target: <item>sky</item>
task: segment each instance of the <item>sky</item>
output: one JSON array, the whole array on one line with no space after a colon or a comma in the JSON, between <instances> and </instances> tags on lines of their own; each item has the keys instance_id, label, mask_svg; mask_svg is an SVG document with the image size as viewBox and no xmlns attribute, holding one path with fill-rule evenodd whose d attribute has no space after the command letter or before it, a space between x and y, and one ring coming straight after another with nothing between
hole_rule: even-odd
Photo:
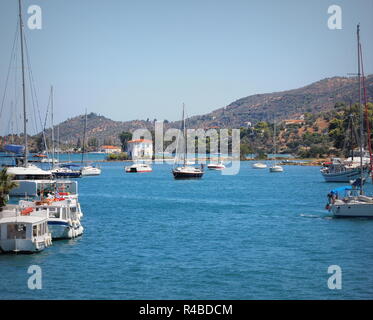
<instances>
[{"instance_id":1,"label":"sky","mask_svg":"<svg viewBox=\"0 0 373 320\"><path fill-rule=\"evenodd\" d=\"M85 112L94 112L115 120L124 121L138 119L178 120L181 115L181 105L185 103L188 116L203 114L225 106L238 99L252 94L273 92L297 88L327 77L342 76L356 72L356 24L361 23L361 37L364 53L366 74L373 73L373 0L187 0L22 0L26 35L41 115L45 117L50 85L54 87L55 124ZM18 0L1 0L0 21L0 98L3 97L7 73L18 15ZM10 106L20 102L14 102L15 94L11 95L8 87L0 122L0 135L8 130L11 116ZM32 5L39 5L42 11L42 28L38 30L27 29L27 8ZM327 23L329 18L328 9L330 5L339 5L342 10L342 30L329 30ZM9 86L20 89L20 81L15 78ZM14 67L11 72L20 74L19 67ZM13 113L21 113L19 107L13 107ZM28 109L30 119L33 112Z\"/></svg>"}]
</instances>

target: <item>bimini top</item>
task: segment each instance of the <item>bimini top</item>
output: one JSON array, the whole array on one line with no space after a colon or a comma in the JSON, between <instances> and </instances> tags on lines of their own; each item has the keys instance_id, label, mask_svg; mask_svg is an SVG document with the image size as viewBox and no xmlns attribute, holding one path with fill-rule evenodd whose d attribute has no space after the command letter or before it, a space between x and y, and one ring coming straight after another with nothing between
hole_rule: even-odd
<instances>
[{"instance_id":1,"label":"bimini top","mask_svg":"<svg viewBox=\"0 0 373 320\"><path fill-rule=\"evenodd\" d=\"M342 186L344 187L339 187L332 190L329 192L332 194L338 195L339 193L343 193L347 190L352 190L352 186Z\"/></svg>"}]
</instances>

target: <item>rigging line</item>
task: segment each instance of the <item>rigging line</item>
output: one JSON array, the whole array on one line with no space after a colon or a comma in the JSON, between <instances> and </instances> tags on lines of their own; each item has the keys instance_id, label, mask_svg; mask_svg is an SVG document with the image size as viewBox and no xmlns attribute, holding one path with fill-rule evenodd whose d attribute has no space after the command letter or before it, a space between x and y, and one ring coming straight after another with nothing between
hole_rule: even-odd
<instances>
[{"instance_id":1,"label":"rigging line","mask_svg":"<svg viewBox=\"0 0 373 320\"><path fill-rule=\"evenodd\" d=\"M360 50L362 74L362 81L364 98L365 110L365 117L367 133L367 141L370 158L370 162L371 176L373 182L373 170L372 172L373 166L373 157L372 152L371 135L371 131L368 114L368 103L366 87L365 82L365 77L363 61L363 57L361 43L360 46Z\"/></svg>"},{"instance_id":2,"label":"rigging line","mask_svg":"<svg viewBox=\"0 0 373 320\"><path fill-rule=\"evenodd\" d=\"M0 120L3 111L6 94L8 83L10 73L13 57L14 55L15 57L15 48L18 38L18 31L19 23L17 19L17 21L16 30L13 44L11 54L9 63L8 68L6 80L5 87L2 99L1 107L0 112Z\"/></svg>"},{"instance_id":3,"label":"rigging line","mask_svg":"<svg viewBox=\"0 0 373 320\"><path fill-rule=\"evenodd\" d=\"M36 133L38 133L38 127L36 119L36 106L39 109L34 80L31 66L31 62L27 43L27 38L25 34L24 36L25 50L26 54L26 58L28 69L28 74L30 86L30 90L32 103L34 116L34 122ZM40 124L42 124L40 116L39 118Z\"/></svg>"}]
</instances>

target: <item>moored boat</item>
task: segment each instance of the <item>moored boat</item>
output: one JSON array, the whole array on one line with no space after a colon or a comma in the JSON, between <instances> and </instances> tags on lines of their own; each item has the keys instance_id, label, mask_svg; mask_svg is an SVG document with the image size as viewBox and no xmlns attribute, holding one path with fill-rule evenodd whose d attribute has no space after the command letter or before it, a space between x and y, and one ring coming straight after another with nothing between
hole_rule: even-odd
<instances>
[{"instance_id":1,"label":"moored boat","mask_svg":"<svg viewBox=\"0 0 373 320\"><path fill-rule=\"evenodd\" d=\"M143 163L136 163L130 166L126 166L125 168L125 172L130 173L139 173L148 172L152 172L152 168L150 165Z\"/></svg>"},{"instance_id":2,"label":"moored boat","mask_svg":"<svg viewBox=\"0 0 373 320\"><path fill-rule=\"evenodd\" d=\"M0 250L4 252L19 253L32 253L41 251L48 247L52 244L52 239L48 227L48 223L47 212L44 210L36 212L31 208L26 208L22 209L18 206L7 205L0 214Z\"/></svg>"},{"instance_id":3,"label":"moored boat","mask_svg":"<svg viewBox=\"0 0 373 320\"><path fill-rule=\"evenodd\" d=\"M203 174L204 174L203 165L199 167L195 167L187 164L187 140L186 133L187 135L185 120L185 107L183 103L182 121L183 137L182 145L183 145L182 157L183 159L183 165L181 166L175 166L178 161L178 156L177 152L174 161L174 166L172 170L172 173L175 179L197 179L202 178ZM177 140L178 142L179 140L179 136Z\"/></svg>"},{"instance_id":4,"label":"moored boat","mask_svg":"<svg viewBox=\"0 0 373 320\"><path fill-rule=\"evenodd\" d=\"M259 162L258 163L254 163L252 166L252 168L257 169L263 169L267 168L267 165L263 163Z\"/></svg>"}]
</instances>

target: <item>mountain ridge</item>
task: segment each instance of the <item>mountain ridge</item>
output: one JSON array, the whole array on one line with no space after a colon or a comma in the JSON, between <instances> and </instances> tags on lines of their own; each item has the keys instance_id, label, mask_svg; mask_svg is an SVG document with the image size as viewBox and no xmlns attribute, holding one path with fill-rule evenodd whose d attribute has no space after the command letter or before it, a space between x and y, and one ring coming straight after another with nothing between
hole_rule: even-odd
<instances>
[{"instance_id":1,"label":"mountain ridge","mask_svg":"<svg viewBox=\"0 0 373 320\"><path fill-rule=\"evenodd\" d=\"M299 88L277 92L256 94L237 99L228 105L205 114L193 116L187 119L188 128L208 128L212 127L225 128L235 128L246 127L249 122L253 124L262 121L278 121L297 118L306 113L317 113L332 110L337 102L352 103L358 101L358 85L356 77L340 77L336 76L320 80ZM140 128L154 129L154 121L144 120L117 121L94 113L90 113L87 118L87 139L97 138L99 144L120 144L118 136L123 131L131 132ZM76 144L78 140L82 139L85 115L80 115L64 121L58 125L60 133L60 141L65 144ZM373 101L373 75L368 75L366 79L368 101ZM165 129L172 127L180 128L180 121L166 122Z\"/></svg>"}]
</instances>

